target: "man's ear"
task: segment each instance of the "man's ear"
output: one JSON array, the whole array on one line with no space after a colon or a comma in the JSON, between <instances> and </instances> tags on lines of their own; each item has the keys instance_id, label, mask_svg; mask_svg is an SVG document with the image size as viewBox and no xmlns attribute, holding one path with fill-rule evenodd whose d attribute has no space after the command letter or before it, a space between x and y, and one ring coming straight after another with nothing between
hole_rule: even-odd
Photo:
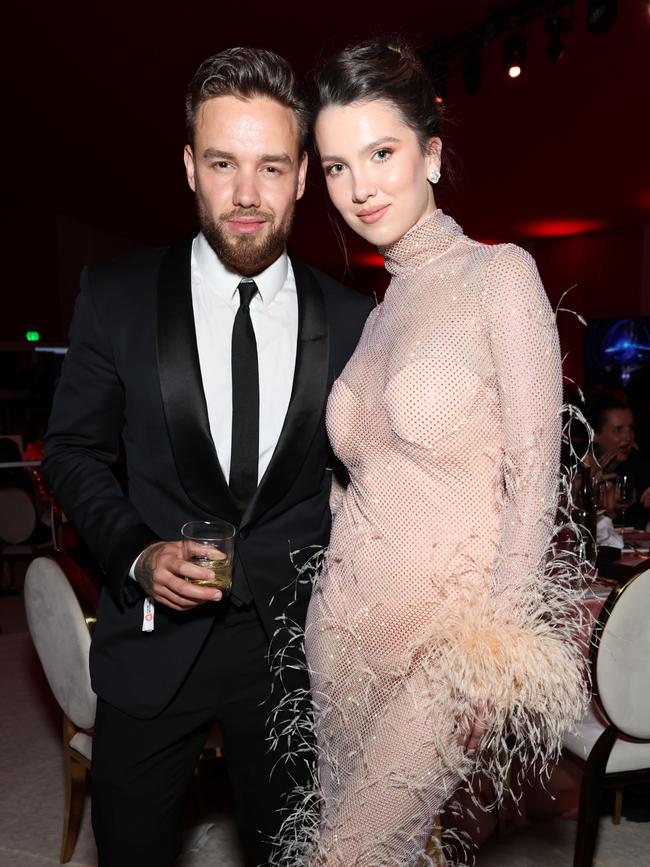
<instances>
[{"instance_id":1,"label":"man's ear","mask_svg":"<svg viewBox=\"0 0 650 867\"><path fill-rule=\"evenodd\" d=\"M296 200L300 199L303 196L305 188L306 178L308 163L308 155L306 151L304 151L301 158L298 176L298 183L296 196Z\"/></svg>"},{"instance_id":2,"label":"man's ear","mask_svg":"<svg viewBox=\"0 0 650 867\"><path fill-rule=\"evenodd\" d=\"M195 177L195 166L193 153L190 144L185 145L183 156L188 184L193 192L196 192Z\"/></svg>"}]
</instances>

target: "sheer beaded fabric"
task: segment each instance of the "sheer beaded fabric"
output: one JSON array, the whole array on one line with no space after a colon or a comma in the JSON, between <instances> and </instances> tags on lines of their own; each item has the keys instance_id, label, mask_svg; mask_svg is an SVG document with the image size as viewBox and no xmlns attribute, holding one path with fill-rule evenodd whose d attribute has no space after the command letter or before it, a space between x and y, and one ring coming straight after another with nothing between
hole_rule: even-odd
<instances>
[{"instance_id":1,"label":"sheer beaded fabric","mask_svg":"<svg viewBox=\"0 0 650 867\"><path fill-rule=\"evenodd\" d=\"M392 279L384 300L370 316L356 352L334 386L326 413L332 446L349 471L350 483L336 508L329 550L313 591L305 634L319 756L319 817L310 823L304 813L307 797L285 828L284 864L307 864L311 867L402 867L434 863L426 851L435 820L458 789L487 773L499 798L511 756L543 769L557 756L562 734L581 713L585 700L584 658L567 616L575 588L548 564L558 491L562 380L555 320L531 256L514 245L487 246L468 239L454 220L438 209L383 253ZM477 751L470 755L459 742L481 704L487 708L487 730ZM457 847L448 864L463 857Z\"/></svg>"}]
</instances>

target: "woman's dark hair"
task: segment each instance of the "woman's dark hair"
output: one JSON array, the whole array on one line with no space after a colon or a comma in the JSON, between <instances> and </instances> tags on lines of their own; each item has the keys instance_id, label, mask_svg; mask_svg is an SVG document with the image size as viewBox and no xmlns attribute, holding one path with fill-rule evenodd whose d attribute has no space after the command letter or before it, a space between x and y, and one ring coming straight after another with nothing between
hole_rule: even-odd
<instances>
[{"instance_id":1,"label":"woman's dark hair","mask_svg":"<svg viewBox=\"0 0 650 867\"><path fill-rule=\"evenodd\" d=\"M629 404L624 400L608 394L598 394L589 399L585 408L585 415L590 425L593 429L595 433L599 433L607 422L608 412L615 410L624 410L631 411Z\"/></svg>"},{"instance_id":2,"label":"woman's dark hair","mask_svg":"<svg viewBox=\"0 0 650 867\"><path fill-rule=\"evenodd\" d=\"M429 74L407 41L399 36L382 36L349 46L327 60L315 75L317 94L316 114L330 105L345 106L353 103L381 99L393 105L400 113L404 121L416 134L424 153L427 149L427 143L430 138L440 136L442 128L442 108L436 101L436 93Z\"/></svg>"},{"instance_id":3,"label":"woman's dark hair","mask_svg":"<svg viewBox=\"0 0 650 867\"><path fill-rule=\"evenodd\" d=\"M298 125L299 148L301 152L305 149L309 131L309 111L306 100L292 68L286 60L273 52L267 50L247 47L236 47L225 50L206 59L199 67L189 83L185 99L186 130L188 143L193 143L197 109L207 100L220 96L235 96L245 99L262 96L272 99L293 111Z\"/></svg>"}]
</instances>

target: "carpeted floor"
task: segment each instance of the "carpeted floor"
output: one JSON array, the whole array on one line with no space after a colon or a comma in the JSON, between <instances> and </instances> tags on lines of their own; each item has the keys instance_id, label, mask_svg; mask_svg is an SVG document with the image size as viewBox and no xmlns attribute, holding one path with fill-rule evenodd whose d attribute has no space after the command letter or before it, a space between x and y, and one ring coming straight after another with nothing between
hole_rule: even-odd
<instances>
[{"instance_id":1,"label":"carpeted floor","mask_svg":"<svg viewBox=\"0 0 650 867\"><path fill-rule=\"evenodd\" d=\"M60 739L60 715L43 675L28 634L20 596L0 597L0 867L42 867L59 863L63 794ZM575 827L573 821L553 820L513 830L502 842L489 840L478 855L478 867L571 867ZM227 795L220 791L211 800L205 816L188 821L185 849L177 867L242 867L233 821L227 806ZM602 821L595 867L646 867L650 862L650 823L623 822L617 828L605 816ZM89 804L87 804L71 867L94 867L97 862L90 824ZM213 796L219 784L218 773L208 786Z\"/></svg>"}]
</instances>

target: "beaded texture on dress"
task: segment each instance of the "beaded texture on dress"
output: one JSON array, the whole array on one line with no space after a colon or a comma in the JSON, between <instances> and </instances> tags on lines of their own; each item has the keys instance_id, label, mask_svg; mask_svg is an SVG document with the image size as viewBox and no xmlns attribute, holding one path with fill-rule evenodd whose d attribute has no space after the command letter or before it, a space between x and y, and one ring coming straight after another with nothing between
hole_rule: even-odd
<instances>
[{"instance_id":1,"label":"beaded texture on dress","mask_svg":"<svg viewBox=\"0 0 650 867\"><path fill-rule=\"evenodd\" d=\"M296 810L284 826L277 864L340 867L403 867L433 863L426 849L436 819L458 789L487 774L498 801L512 757L542 773L559 755L562 734L580 717L587 697L574 571L550 555L557 508L562 399L561 362L555 320L531 256L514 245L487 246L468 239L453 219L438 210L383 252L392 279L383 302L370 316L356 351L333 388L326 413L331 445L351 475L336 510L329 549L313 590L305 633L318 747L318 790L298 793ZM476 753L470 756L458 742L458 731L468 729L478 707L486 707L487 730Z\"/></svg>"}]
</instances>

